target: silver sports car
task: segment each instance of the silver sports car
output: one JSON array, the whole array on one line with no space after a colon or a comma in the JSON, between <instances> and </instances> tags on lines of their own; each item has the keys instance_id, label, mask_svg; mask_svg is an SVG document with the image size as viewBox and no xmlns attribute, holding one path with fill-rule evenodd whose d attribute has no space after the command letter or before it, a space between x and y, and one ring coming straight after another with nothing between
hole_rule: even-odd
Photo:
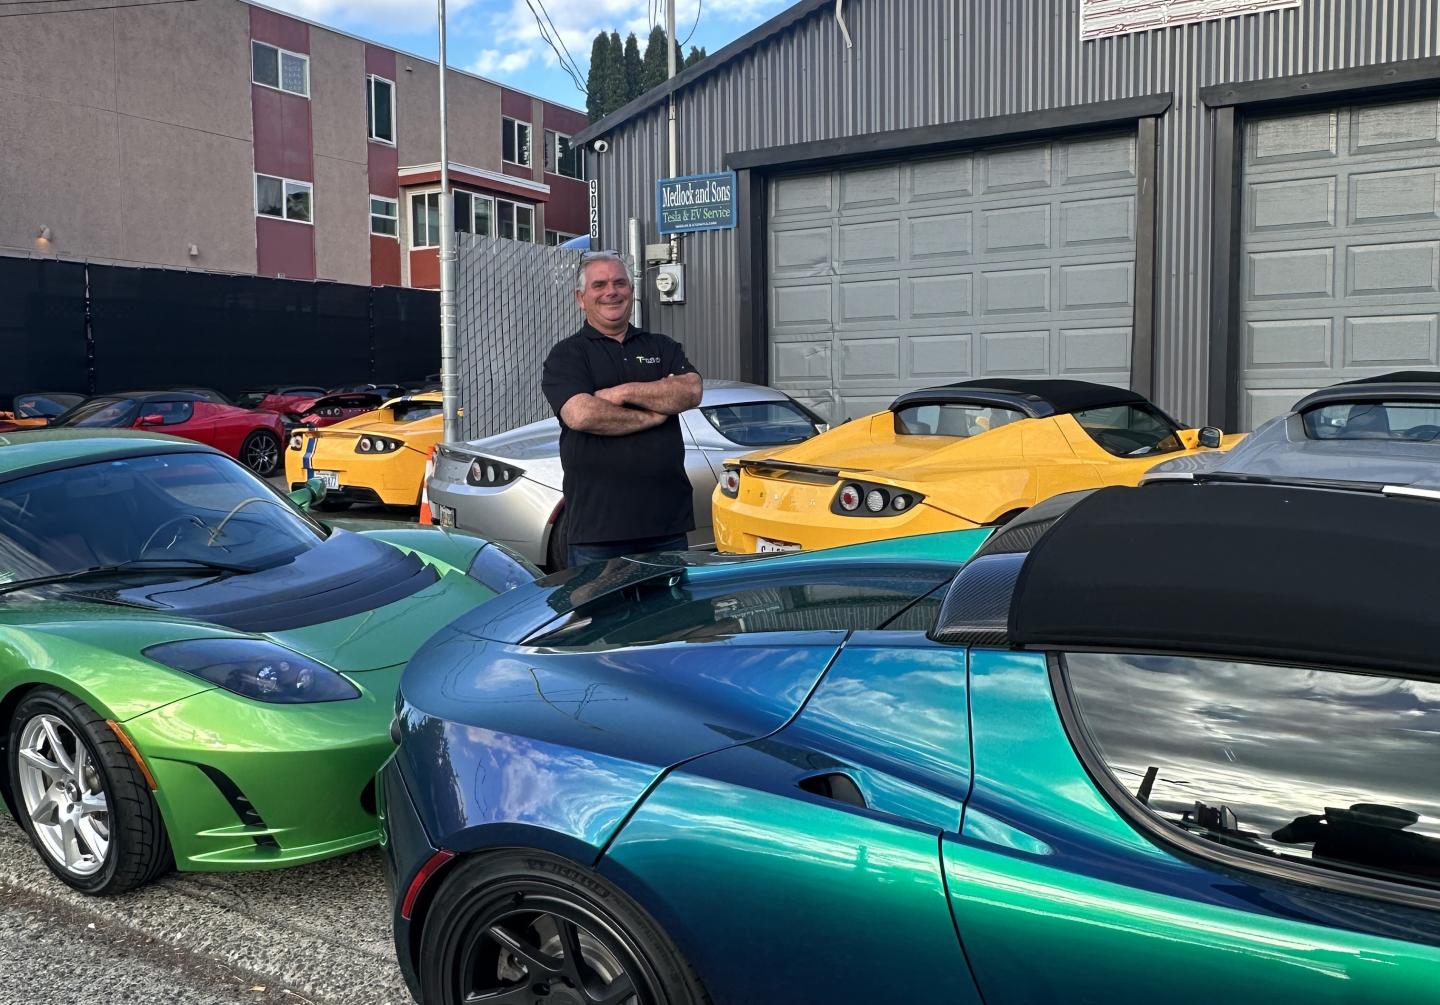
<instances>
[{"instance_id":1,"label":"silver sports car","mask_svg":"<svg viewBox=\"0 0 1440 1005\"><path fill-rule=\"evenodd\" d=\"M480 440L440 445L436 452L434 473L427 484L432 516L437 524L457 527L499 542L551 571L565 566L566 538L558 421L551 418ZM825 429L824 420L780 391L742 382L707 380L700 405L680 415L686 447L686 467L693 487L696 528L688 537L692 548L712 545L711 497L724 461L760 448L802 441Z\"/></svg>"}]
</instances>

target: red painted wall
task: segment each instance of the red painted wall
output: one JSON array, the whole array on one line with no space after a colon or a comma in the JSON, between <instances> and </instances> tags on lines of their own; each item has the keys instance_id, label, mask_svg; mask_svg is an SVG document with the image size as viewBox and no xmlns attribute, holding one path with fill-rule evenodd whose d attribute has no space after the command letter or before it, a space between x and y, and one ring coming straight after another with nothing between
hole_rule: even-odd
<instances>
[{"instance_id":1,"label":"red painted wall","mask_svg":"<svg viewBox=\"0 0 1440 1005\"><path fill-rule=\"evenodd\" d=\"M546 173L545 178L551 189L550 197L546 204L545 217L547 229L562 231L574 235L581 235L589 233L588 190L585 182L558 175Z\"/></svg>"},{"instance_id":2,"label":"red painted wall","mask_svg":"<svg viewBox=\"0 0 1440 1005\"><path fill-rule=\"evenodd\" d=\"M526 122L532 122L532 99L529 95L502 88L502 115L517 119Z\"/></svg>"},{"instance_id":3,"label":"red painted wall","mask_svg":"<svg viewBox=\"0 0 1440 1005\"><path fill-rule=\"evenodd\" d=\"M371 273L371 285L393 285L398 286L402 284L401 269L401 253L399 240L388 236L371 234L370 239ZM438 260L436 285L438 286Z\"/></svg>"},{"instance_id":4,"label":"red painted wall","mask_svg":"<svg viewBox=\"0 0 1440 1005\"><path fill-rule=\"evenodd\" d=\"M410 262L410 286L417 288L425 288L438 289L440 284L438 258L438 248L412 250L409 254Z\"/></svg>"},{"instance_id":5,"label":"red painted wall","mask_svg":"<svg viewBox=\"0 0 1440 1005\"><path fill-rule=\"evenodd\" d=\"M252 107L254 166L257 173L304 181L314 181L311 106L310 99L252 83ZM287 278L315 279L314 225L256 216L257 272L262 275L284 274ZM251 38L296 52L309 54L307 24L271 11L250 6ZM319 199L312 199L312 211Z\"/></svg>"}]
</instances>

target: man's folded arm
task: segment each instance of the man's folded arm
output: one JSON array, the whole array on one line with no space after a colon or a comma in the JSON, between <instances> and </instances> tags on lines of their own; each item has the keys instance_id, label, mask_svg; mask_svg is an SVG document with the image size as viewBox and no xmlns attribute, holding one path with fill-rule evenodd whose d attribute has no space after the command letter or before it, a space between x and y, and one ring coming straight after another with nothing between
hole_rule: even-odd
<instances>
[{"instance_id":1,"label":"man's folded arm","mask_svg":"<svg viewBox=\"0 0 1440 1005\"><path fill-rule=\"evenodd\" d=\"M596 393L604 400L619 405L629 405L667 415L675 415L697 406L700 402L703 390L702 379L698 373L690 372L666 377L659 380L627 383L604 389Z\"/></svg>"},{"instance_id":2,"label":"man's folded arm","mask_svg":"<svg viewBox=\"0 0 1440 1005\"><path fill-rule=\"evenodd\" d=\"M566 426L574 430L604 436L621 436L651 428L666 420L667 414L646 408L625 407L588 393L580 393L572 396L562 406L559 417Z\"/></svg>"}]
</instances>

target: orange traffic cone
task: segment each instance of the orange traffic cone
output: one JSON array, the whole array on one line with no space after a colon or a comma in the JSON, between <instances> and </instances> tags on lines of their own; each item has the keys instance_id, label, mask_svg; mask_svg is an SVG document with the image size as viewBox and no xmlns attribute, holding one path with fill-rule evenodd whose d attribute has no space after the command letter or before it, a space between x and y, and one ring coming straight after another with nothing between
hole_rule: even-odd
<instances>
[{"instance_id":1,"label":"orange traffic cone","mask_svg":"<svg viewBox=\"0 0 1440 1005\"><path fill-rule=\"evenodd\" d=\"M435 447L433 446L429 449L422 479L419 512L419 525L433 525L434 521L428 495L428 482L434 471L434 459Z\"/></svg>"}]
</instances>

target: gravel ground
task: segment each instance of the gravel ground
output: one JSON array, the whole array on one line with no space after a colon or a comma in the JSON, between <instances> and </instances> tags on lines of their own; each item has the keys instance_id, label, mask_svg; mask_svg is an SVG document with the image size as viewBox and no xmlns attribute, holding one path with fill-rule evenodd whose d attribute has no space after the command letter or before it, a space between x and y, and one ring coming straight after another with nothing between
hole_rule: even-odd
<instances>
[{"instance_id":1,"label":"gravel ground","mask_svg":"<svg viewBox=\"0 0 1440 1005\"><path fill-rule=\"evenodd\" d=\"M261 1005L408 1005L411 1001L395 962L389 927L389 908L378 851L372 850L321 863L284 870L247 873L174 874L124 897L100 899L79 896L50 875L16 823L0 812L0 1003L182 1003L186 1005L245 1002Z\"/></svg>"}]
</instances>

